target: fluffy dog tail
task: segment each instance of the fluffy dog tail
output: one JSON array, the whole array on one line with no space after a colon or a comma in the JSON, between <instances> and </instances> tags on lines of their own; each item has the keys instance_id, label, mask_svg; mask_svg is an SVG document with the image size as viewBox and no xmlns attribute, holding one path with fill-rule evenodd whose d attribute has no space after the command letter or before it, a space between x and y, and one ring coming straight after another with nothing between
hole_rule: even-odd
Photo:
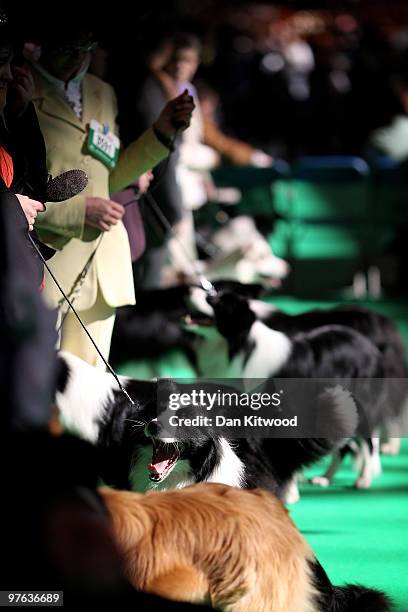
<instances>
[{"instance_id":1,"label":"fluffy dog tail","mask_svg":"<svg viewBox=\"0 0 408 612\"><path fill-rule=\"evenodd\" d=\"M318 396L315 409L319 435L330 440L340 440L351 437L355 434L359 421L359 411L355 400L350 392L345 389L340 385L325 388Z\"/></svg>"},{"instance_id":2,"label":"fluffy dog tail","mask_svg":"<svg viewBox=\"0 0 408 612\"><path fill-rule=\"evenodd\" d=\"M327 575L327 574L316 558L312 567L314 583L319 595L319 602L321 609L327 612L391 612L393 607L391 600L386 594L379 590L371 589L358 585L353 585L349 584L339 587L333 585Z\"/></svg>"},{"instance_id":3,"label":"fluffy dog tail","mask_svg":"<svg viewBox=\"0 0 408 612\"><path fill-rule=\"evenodd\" d=\"M342 587L333 587L332 607L329 609L333 612L390 612L392 609L392 604L390 599L386 594L379 590L371 589L358 585L346 585Z\"/></svg>"},{"instance_id":4,"label":"fluffy dog tail","mask_svg":"<svg viewBox=\"0 0 408 612\"><path fill-rule=\"evenodd\" d=\"M276 492L279 497L289 501L288 487L296 473L312 465L329 454L344 446L347 440L354 435L358 424L359 416L357 406L352 394L339 385L335 385L320 390L307 402L302 405L301 401L294 403L295 407L301 405L309 417L311 433L309 437L268 439L264 441L264 448L270 463L274 468L274 475L278 483Z\"/></svg>"},{"instance_id":5,"label":"fluffy dog tail","mask_svg":"<svg viewBox=\"0 0 408 612\"><path fill-rule=\"evenodd\" d=\"M343 446L346 440L355 435L359 420L359 414L357 405L351 393L339 385L323 389L313 400L309 415L313 414L316 432L312 437L295 439L291 439L291 446L295 447L292 452L293 459L298 462L296 469L306 467L318 461L328 454ZM284 440L284 444L289 444L288 440Z\"/></svg>"}]
</instances>

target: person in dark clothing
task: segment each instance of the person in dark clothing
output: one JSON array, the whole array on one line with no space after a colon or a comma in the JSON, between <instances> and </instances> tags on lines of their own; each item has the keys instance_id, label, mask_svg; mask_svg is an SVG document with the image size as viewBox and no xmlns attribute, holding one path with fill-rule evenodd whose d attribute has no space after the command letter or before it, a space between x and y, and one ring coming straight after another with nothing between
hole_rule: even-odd
<instances>
[{"instance_id":1,"label":"person in dark clothing","mask_svg":"<svg viewBox=\"0 0 408 612\"><path fill-rule=\"evenodd\" d=\"M28 230L46 260L55 252L41 243L33 229L38 211L43 210L48 175L46 165L46 149L31 98L33 89L31 75L24 67L12 66L13 52L13 43L6 16L0 13L0 111L3 115L3 120L0 126L0 193L5 196L1 198L10 206L9 214L22 236L30 255L34 260L38 286L43 280L43 265L28 237Z\"/></svg>"},{"instance_id":2,"label":"person in dark clothing","mask_svg":"<svg viewBox=\"0 0 408 612\"><path fill-rule=\"evenodd\" d=\"M158 165L153 171L154 177L149 189L153 194L161 213L168 220L168 227L164 226L158 215L149 202L142 198L140 203L145 232L146 245L144 254L134 265L135 285L139 288L157 288L160 283L160 272L168 256L167 244L170 237L169 226L174 226L182 217L181 193L176 178L176 169L178 154L176 148L170 157ZM172 43L169 37L164 36L150 43L150 49L144 49L146 61L139 69L137 78L130 83L126 80L126 90L121 93L119 87L119 121L120 131L125 145L133 140L150 125L164 104L177 95L172 79L162 69L169 59L172 51Z\"/></svg>"}]
</instances>

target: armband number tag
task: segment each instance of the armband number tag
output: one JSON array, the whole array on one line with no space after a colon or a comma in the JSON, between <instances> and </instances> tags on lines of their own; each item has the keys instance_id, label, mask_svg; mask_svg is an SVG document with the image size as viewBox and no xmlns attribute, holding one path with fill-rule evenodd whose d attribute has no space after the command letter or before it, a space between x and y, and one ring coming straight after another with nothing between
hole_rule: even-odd
<instances>
[{"instance_id":1,"label":"armband number tag","mask_svg":"<svg viewBox=\"0 0 408 612\"><path fill-rule=\"evenodd\" d=\"M94 158L98 159L107 166L112 169L115 167L118 159L120 144L119 138L112 132L109 129L107 125L103 125L95 120L91 120L89 128L89 131L87 143L87 150Z\"/></svg>"}]
</instances>

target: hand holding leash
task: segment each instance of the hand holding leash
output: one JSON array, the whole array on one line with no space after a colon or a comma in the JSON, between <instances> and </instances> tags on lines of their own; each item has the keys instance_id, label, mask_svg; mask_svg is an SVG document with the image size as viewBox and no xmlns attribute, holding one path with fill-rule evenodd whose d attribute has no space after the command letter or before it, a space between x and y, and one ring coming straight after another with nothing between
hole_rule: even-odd
<instances>
[{"instance_id":1,"label":"hand holding leash","mask_svg":"<svg viewBox=\"0 0 408 612\"><path fill-rule=\"evenodd\" d=\"M153 125L154 129L165 138L169 140L173 139L175 131L187 129L190 124L191 118L195 105L192 97L186 89L181 95L168 102Z\"/></svg>"},{"instance_id":2,"label":"hand holding leash","mask_svg":"<svg viewBox=\"0 0 408 612\"><path fill-rule=\"evenodd\" d=\"M24 213L27 220L29 231L33 231L34 225L37 215L39 211L44 211L45 209L44 205L40 202L32 199L27 196L19 194L16 194L16 196L19 201Z\"/></svg>"},{"instance_id":3,"label":"hand holding leash","mask_svg":"<svg viewBox=\"0 0 408 612\"><path fill-rule=\"evenodd\" d=\"M85 220L86 224L96 228L103 232L109 231L113 225L116 225L123 217L125 210L122 205L112 200L98 197L86 197L86 205Z\"/></svg>"}]
</instances>

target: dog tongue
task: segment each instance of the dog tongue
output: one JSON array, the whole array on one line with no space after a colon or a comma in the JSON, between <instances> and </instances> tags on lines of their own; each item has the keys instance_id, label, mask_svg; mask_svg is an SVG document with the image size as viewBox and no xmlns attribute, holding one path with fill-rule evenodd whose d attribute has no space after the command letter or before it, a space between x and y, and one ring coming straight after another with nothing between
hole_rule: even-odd
<instances>
[{"instance_id":1,"label":"dog tongue","mask_svg":"<svg viewBox=\"0 0 408 612\"><path fill-rule=\"evenodd\" d=\"M153 452L152 462L148 464L148 468L152 476L162 477L174 461L174 450L170 445L166 448L160 445L161 446L155 446Z\"/></svg>"},{"instance_id":2,"label":"dog tongue","mask_svg":"<svg viewBox=\"0 0 408 612\"><path fill-rule=\"evenodd\" d=\"M165 460L157 463L152 463L148 464L149 471L157 475L158 476L160 476L164 474L169 463L169 460Z\"/></svg>"}]
</instances>

